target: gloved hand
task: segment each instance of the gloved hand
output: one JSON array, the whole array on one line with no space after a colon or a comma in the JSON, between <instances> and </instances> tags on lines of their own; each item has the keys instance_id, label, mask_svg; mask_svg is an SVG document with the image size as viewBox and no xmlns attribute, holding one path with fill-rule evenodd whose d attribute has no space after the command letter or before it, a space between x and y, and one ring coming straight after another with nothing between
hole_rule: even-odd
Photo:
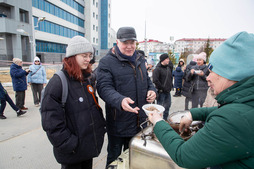
<instances>
[{"instance_id":1,"label":"gloved hand","mask_svg":"<svg viewBox=\"0 0 254 169\"><path fill-rule=\"evenodd\" d=\"M179 132L182 133L185 131L186 132L187 132L192 122L193 121L192 116L190 112L186 113L181 119L179 128Z\"/></svg>"}]
</instances>

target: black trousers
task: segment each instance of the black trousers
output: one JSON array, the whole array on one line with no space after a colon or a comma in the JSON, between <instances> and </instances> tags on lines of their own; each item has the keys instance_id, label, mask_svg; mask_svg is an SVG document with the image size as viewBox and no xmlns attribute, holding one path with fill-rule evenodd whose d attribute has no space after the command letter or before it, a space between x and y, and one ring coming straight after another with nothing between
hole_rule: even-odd
<instances>
[{"instance_id":1,"label":"black trousers","mask_svg":"<svg viewBox=\"0 0 254 169\"><path fill-rule=\"evenodd\" d=\"M199 104L201 108L202 106L203 108L203 104L206 98L207 92L207 90L194 90L192 94L192 108L197 108L198 106Z\"/></svg>"},{"instance_id":2,"label":"black trousers","mask_svg":"<svg viewBox=\"0 0 254 169\"><path fill-rule=\"evenodd\" d=\"M20 109L24 107L25 101L25 91L16 91L15 97L16 101L16 106Z\"/></svg>"},{"instance_id":3,"label":"black trousers","mask_svg":"<svg viewBox=\"0 0 254 169\"><path fill-rule=\"evenodd\" d=\"M65 164L61 164L61 169L92 169L93 161L93 159L88 159L90 160L86 160L79 163L64 165Z\"/></svg>"},{"instance_id":4,"label":"black trousers","mask_svg":"<svg viewBox=\"0 0 254 169\"><path fill-rule=\"evenodd\" d=\"M13 103L12 99L11 99L8 94L9 93L5 94L5 99L2 99L1 102L0 111L0 115L3 115L6 105L6 103L7 101L12 108L14 110L17 112L19 110L17 106Z\"/></svg>"},{"instance_id":5,"label":"black trousers","mask_svg":"<svg viewBox=\"0 0 254 169\"><path fill-rule=\"evenodd\" d=\"M34 104L39 104L41 99L41 92L43 88L43 84L39 84L33 83L31 85L32 92L33 94Z\"/></svg>"},{"instance_id":6,"label":"black trousers","mask_svg":"<svg viewBox=\"0 0 254 169\"><path fill-rule=\"evenodd\" d=\"M120 154L121 154L122 150L124 151L129 148L129 143L132 137L119 137L108 134L108 145L107 149L108 153L107 159L106 166L110 165L113 161L117 159Z\"/></svg>"},{"instance_id":7,"label":"black trousers","mask_svg":"<svg viewBox=\"0 0 254 169\"><path fill-rule=\"evenodd\" d=\"M192 98L188 97L186 97L185 100L185 110L189 110L189 102L193 101L192 100Z\"/></svg>"}]
</instances>

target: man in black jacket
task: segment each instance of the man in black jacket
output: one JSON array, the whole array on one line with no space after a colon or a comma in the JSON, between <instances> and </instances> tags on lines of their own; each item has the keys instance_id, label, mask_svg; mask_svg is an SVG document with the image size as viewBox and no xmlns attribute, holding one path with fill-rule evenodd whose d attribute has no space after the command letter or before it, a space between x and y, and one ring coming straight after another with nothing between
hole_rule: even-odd
<instances>
[{"instance_id":1,"label":"man in black jacket","mask_svg":"<svg viewBox=\"0 0 254 169\"><path fill-rule=\"evenodd\" d=\"M156 90L149 77L146 69L144 56L136 52L136 33L134 28L130 27L121 27L117 33L117 45L110 50L100 61L97 70L97 90L99 95L106 103L106 118L108 138L108 149L107 165L114 161L121 153L121 151L127 149L129 144L130 139L140 131L140 124L145 121L147 117L142 108L143 104L152 103L156 97Z\"/></svg>"},{"instance_id":2,"label":"man in black jacket","mask_svg":"<svg viewBox=\"0 0 254 169\"><path fill-rule=\"evenodd\" d=\"M167 120L168 115L171 104L171 97L170 93L172 86L172 71L169 65L170 60L168 54L165 53L160 56L160 61L153 72L153 81L158 91L159 96L158 97L158 104L164 106L165 110L163 114L163 119L166 120Z\"/></svg>"}]
</instances>

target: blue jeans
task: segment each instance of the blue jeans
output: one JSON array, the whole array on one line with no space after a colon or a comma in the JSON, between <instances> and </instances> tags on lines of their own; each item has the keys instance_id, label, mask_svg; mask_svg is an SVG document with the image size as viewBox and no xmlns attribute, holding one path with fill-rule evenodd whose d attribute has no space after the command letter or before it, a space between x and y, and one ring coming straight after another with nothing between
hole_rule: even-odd
<instances>
[{"instance_id":1,"label":"blue jeans","mask_svg":"<svg viewBox=\"0 0 254 169\"><path fill-rule=\"evenodd\" d=\"M167 93L161 92L163 93L159 93L159 95L157 101L158 104L163 106L165 109L164 113L163 114L163 119L166 120L167 120L167 118L169 114L169 110L171 106L171 96L170 92L168 93Z\"/></svg>"},{"instance_id":2,"label":"blue jeans","mask_svg":"<svg viewBox=\"0 0 254 169\"><path fill-rule=\"evenodd\" d=\"M108 134L108 145L107 149L108 153L106 166L107 166L113 162L113 161L117 159L117 158L121 153L123 148L123 152L124 151L129 148L129 143L132 137L121 137L113 136Z\"/></svg>"},{"instance_id":3,"label":"blue jeans","mask_svg":"<svg viewBox=\"0 0 254 169\"><path fill-rule=\"evenodd\" d=\"M13 102L11 98L10 98L8 94L5 94L5 99L2 99L1 102L0 111L0 115L3 115L4 109L5 111L6 103L7 101L9 104L13 109L13 110L18 111L19 109Z\"/></svg>"}]
</instances>

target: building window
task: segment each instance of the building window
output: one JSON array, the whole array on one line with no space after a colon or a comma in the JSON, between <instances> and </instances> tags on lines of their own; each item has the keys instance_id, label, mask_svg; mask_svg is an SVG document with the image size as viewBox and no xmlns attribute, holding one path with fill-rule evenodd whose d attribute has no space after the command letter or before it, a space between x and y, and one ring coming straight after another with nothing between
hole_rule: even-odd
<instances>
[{"instance_id":1,"label":"building window","mask_svg":"<svg viewBox=\"0 0 254 169\"><path fill-rule=\"evenodd\" d=\"M95 5L95 0L93 0L93 5Z\"/></svg>"},{"instance_id":2,"label":"building window","mask_svg":"<svg viewBox=\"0 0 254 169\"><path fill-rule=\"evenodd\" d=\"M39 23L38 28L34 28L37 30L49 33L58 35L70 38L73 38L71 37L78 35L83 36L86 34L77 31L75 30L70 29L66 27L64 27L61 25L56 24L45 20L45 21ZM38 22L38 18L36 17L32 18L34 19L34 24L36 24Z\"/></svg>"},{"instance_id":3,"label":"building window","mask_svg":"<svg viewBox=\"0 0 254 169\"><path fill-rule=\"evenodd\" d=\"M98 20L98 15L96 15L96 19Z\"/></svg>"},{"instance_id":4,"label":"building window","mask_svg":"<svg viewBox=\"0 0 254 169\"><path fill-rule=\"evenodd\" d=\"M39 9L49 13L53 15L68 21L77 25L84 28L85 27L84 22L84 20L66 11L61 8L50 3L45 0L33 0L32 3L33 7L35 7ZM72 6L70 2L74 2L73 0L69 0L68 2L65 0L61 0L65 3L71 6ZM80 10L76 9L80 12L84 14L84 7L80 5L81 7L79 8L83 7L83 10Z\"/></svg>"},{"instance_id":5,"label":"building window","mask_svg":"<svg viewBox=\"0 0 254 169\"><path fill-rule=\"evenodd\" d=\"M93 37L93 43L95 43L95 37Z\"/></svg>"},{"instance_id":6,"label":"building window","mask_svg":"<svg viewBox=\"0 0 254 169\"><path fill-rule=\"evenodd\" d=\"M93 18L95 18L95 13L93 11Z\"/></svg>"},{"instance_id":7,"label":"building window","mask_svg":"<svg viewBox=\"0 0 254 169\"><path fill-rule=\"evenodd\" d=\"M96 7L98 7L98 2L96 2Z\"/></svg>"},{"instance_id":8,"label":"building window","mask_svg":"<svg viewBox=\"0 0 254 169\"><path fill-rule=\"evenodd\" d=\"M93 30L95 30L95 25L93 25Z\"/></svg>"},{"instance_id":9,"label":"building window","mask_svg":"<svg viewBox=\"0 0 254 169\"><path fill-rule=\"evenodd\" d=\"M29 22L29 20L28 17L29 19L28 15L28 11L26 11L21 9L19 10L20 18L20 22L30 23Z\"/></svg>"},{"instance_id":10,"label":"building window","mask_svg":"<svg viewBox=\"0 0 254 169\"><path fill-rule=\"evenodd\" d=\"M98 45L98 38L96 38L96 42Z\"/></svg>"},{"instance_id":11,"label":"building window","mask_svg":"<svg viewBox=\"0 0 254 169\"><path fill-rule=\"evenodd\" d=\"M96 26L96 32L98 32L98 26Z\"/></svg>"},{"instance_id":12,"label":"building window","mask_svg":"<svg viewBox=\"0 0 254 169\"><path fill-rule=\"evenodd\" d=\"M40 41L36 40L36 51L39 52L44 52L59 53L66 53L66 49L67 45L63 44L48 42L44 41Z\"/></svg>"}]
</instances>

